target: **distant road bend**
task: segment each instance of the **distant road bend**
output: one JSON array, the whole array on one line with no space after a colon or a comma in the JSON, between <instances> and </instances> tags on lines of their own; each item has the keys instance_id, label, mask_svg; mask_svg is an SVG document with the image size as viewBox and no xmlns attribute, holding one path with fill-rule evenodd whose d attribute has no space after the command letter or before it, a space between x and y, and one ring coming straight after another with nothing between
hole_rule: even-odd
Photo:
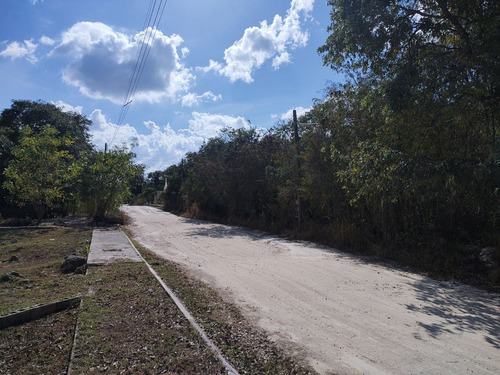
<instances>
[{"instance_id":1,"label":"distant road bend","mask_svg":"<svg viewBox=\"0 0 500 375\"><path fill-rule=\"evenodd\" d=\"M468 286L454 286L414 274L402 272L366 262L361 259L308 243L289 242L257 232L178 217L151 207L126 206L122 209L133 219L129 227L136 241L164 258L183 264L196 276L213 286L239 306L275 339L291 343L302 350L312 366L321 374L449 374L500 374L500 297Z\"/></svg>"}]
</instances>

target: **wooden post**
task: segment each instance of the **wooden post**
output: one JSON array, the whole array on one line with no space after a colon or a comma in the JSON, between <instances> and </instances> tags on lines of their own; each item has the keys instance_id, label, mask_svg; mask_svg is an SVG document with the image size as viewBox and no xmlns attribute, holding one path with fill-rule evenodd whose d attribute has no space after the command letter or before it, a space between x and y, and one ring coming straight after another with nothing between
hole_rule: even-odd
<instances>
[{"instance_id":1,"label":"wooden post","mask_svg":"<svg viewBox=\"0 0 500 375\"><path fill-rule=\"evenodd\" d=\"M298 126L297 115L296 110L293 110L293 120L294 136L296 156L295 158L296 176L296 181L297 215L297 221L298 229L300 230L302 222L302 202L300 192L300 180L301 176L300 157L299 159L300 151L300 142L298 130Z\"/></svg>"}]
</instances>

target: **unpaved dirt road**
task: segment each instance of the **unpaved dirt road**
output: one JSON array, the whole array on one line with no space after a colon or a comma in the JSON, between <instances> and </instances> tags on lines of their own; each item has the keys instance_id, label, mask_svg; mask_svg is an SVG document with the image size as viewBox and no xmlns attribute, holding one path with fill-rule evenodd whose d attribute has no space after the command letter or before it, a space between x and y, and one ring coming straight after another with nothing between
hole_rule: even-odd
<instances>
[{"instance_id":1,"label":"unpaved dirt road","mask_svg":"<svg viewBox=\"0 0 500 375\"><path fill-rule=\"evenodd\" d=\"M239 306L275 339L290 342L301 349L312 366L321 374L500 374L500 299L498 295L486 293L467 286L454 286L417 275L389 269L336 251L311 244L285 241L256 232L194 220L180 218L150 207L123 207L134 222L129 226L135 239L143 245L161 256L184 265L198 277L214 286Z\"/></svg>"}]
</instances>

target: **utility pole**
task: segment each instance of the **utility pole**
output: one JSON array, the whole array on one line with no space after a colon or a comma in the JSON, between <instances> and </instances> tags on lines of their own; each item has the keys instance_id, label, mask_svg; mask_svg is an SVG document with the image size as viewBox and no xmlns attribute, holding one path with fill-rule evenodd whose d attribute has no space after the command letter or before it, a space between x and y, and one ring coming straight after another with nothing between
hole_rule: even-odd
<instances>
[{"instance_id":1,"label":"utility pole","mask_svg":"<svg viewBox=\"0 0 500 375\"><path fill-rule=\"evenodd\" d=\"M297 114L296 110L293 110L293 125L294 133L295 149L296 153L295 157L296 179L296 193L297 215L297 220L298 230L300 230L302 222L302 201L300 193L300 182L301 176L300 157L299 159L300 151L300 141L299 137L298 128Z\"/></svg>"}]
</instances>

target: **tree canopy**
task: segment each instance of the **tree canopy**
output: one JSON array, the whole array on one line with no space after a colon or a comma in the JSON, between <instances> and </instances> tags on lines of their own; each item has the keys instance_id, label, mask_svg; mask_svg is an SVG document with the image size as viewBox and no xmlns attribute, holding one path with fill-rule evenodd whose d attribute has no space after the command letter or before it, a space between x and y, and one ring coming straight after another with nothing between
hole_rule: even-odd
<instances>
[{"instance_id":1,"label":"tree canopy","mask_svg":"<svg viewBox=\"0 0 500 375\"><path fill-rule=\"evenodd\" d=\"M97 151L88 152L81 160L82 169L79 178L80 182L79 187L79 193L80 199L84 206L86 213L92 216L98 221L104 221L106 215L115 210L131 196L131 186L134 180L138 176L143 175L144 171L144 167L133 162L135 154L129 151L124 147L116 147L106 153Z\"/></svg>"},{"instance_id":2,"label":"tree canopy","mask_svg":"<svg viewBox=\"0 0 500 375\"><path fill-rule=\"evenodd\" d=\"M49 103L18 100L13 102L11 107L3 111L0 118L0 203L2 215L29 215L30 211L23 211L20 207L31 206L35 212L39 223L46 213L68 214L84 211L100 221L129 197L132 185L136 189L143 179L144 167L133 162L134 154L125 148L115 148L107 153L95 150L90 143L89 128L91 121L78 113L68 113Z\"/></svg>"},{"instance_id":3,"label":"tree canopy","mask_svg":"<svg viewBox=\"0 0 500 375\"><path fill-rule=\"evenodd\" d=\"M40 223L47 211L55 205L57 201L64 199L64 193L68 193L68 189L76 186L75 179L79 171L79 167L74 161L74 157L66 150L61 150L61 147L69 147L74 142L71 138L59 137L56 128L46 124L37 135L28 127L23 128L20 133L21 140L19 144L13 147L12 152L13 158L4 172L5 177L4 188L11 194L12 200L21 206L27 203L32 205L37 216L38 223Z\"/></svg>"},{"instance_id":4,"label":"tree canopy","mask_svg":"<svg viewBox=\"0 0 500 375\"><path fill-rule=\"evenodd\" d=\"M280 124L265 134L242 130L223 133L205 143L198 152L189 154L183 162L168 169L174 183L168 186L165 209L186 210L190 214L285 232L299 229L303 236L384 256L402 259L411 264L456 272L461 268L471 267L472 251L482 245L500 244L500 143L498 139L500 18L498 1L418 0L329 0L332 9L328 40L318 50L327 66L348 74L345 84L331 84L306 115L299 119L299 148L296 143L290 122ZM299 198L303 225L298 229L297 221Z\"/></svg>"},{"instance_id":5,"label":"tree canopy","mask_svg":"<svg viewBox=\"0 0 500 375\"><path fill-rule=\"evenodd\" d=\"M17 205L10 206L13 202L8 199L8 193L4 187L5 177L4 172L13 158L13 150L20 145L28 128L31 135L35 136L44 131L49 124L57 132L57 136L71 140L71 142L61 142L57 147L58 151L66 151L74 158L78 158L80 154L91 150L92 146L89 141L89 128L91 121L80 114L64 112L55 105L40 101L14 100L10 108L4 109L0 115L0 206L4 215L9 213L14 214L19 211Z\"/></svg>"},{"instance_id":6,"label":"tree canopy","mask_svg":"<svg viewBox=\"0 0 500 375\"><path fill-rule=\"evenodd\" d=\"M47 124L55 128L60 135L69 137L74 140L71 145L66 146L70 154L76 157L78 153L90 150L92 147L89 141L90 137L88 132L91 121L82 115L74 112L65 112L55 105L40 101L14 100L10 108L4 109L0 116L0 136L2 141L1 158L8 158L10 148L17 144L23 128L29 127L34 134L41 132Z\"/></svg>"}]
</instances>

